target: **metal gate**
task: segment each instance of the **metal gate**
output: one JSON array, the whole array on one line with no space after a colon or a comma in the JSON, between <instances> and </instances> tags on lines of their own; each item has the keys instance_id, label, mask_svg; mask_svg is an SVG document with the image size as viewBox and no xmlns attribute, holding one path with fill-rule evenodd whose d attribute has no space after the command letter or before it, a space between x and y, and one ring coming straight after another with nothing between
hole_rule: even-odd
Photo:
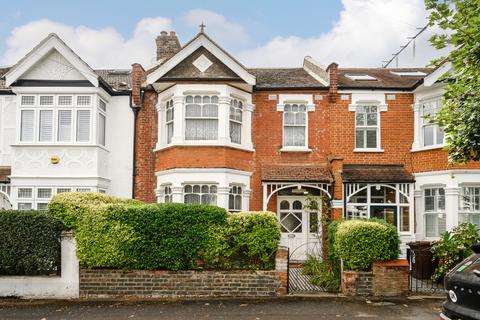
<instances>
[{"instance_id":1,"label":"metal gate","mask_svg":"<svg viewBox=\"0 0 480 320\"><path fill-rule=\"evenodd\" d=\"M430 252L423 250L414 250L407 248L407 257L409 265L409 289L412 294L444 294L444 289L443 284L432 280L432 276L438 263L432 259L432 256Z\"/></svg>"}]
</instances>

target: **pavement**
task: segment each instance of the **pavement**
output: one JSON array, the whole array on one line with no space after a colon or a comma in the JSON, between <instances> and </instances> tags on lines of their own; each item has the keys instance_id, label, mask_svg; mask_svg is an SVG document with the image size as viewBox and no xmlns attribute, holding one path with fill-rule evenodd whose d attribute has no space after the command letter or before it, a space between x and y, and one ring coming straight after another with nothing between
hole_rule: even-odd
<instances>
[{"instance_id":1,"label":"pavement","mask_svg":"<svg viewBox=\"0 0 480 320\"><path fill-rule=\"evenodd\" d=\"M283 298L238 300L238 299L227 300L165 301L156 300L140 301L133 300L113 301L96 301L74 300L68 301L48 300L44 301L30 300L0 299L0 320L21 319L51 320L56 319L106 319L170 319L175 320L190 319L266 320L271 319L279 320L292 319L296 320L313 319L352 319L356 318L377 319L439 319L440 308L442 300L438 299L412 299L373 301L362 299L353 299L342 297L295 297L290 296Z\"/></svg>"}]
</instances>

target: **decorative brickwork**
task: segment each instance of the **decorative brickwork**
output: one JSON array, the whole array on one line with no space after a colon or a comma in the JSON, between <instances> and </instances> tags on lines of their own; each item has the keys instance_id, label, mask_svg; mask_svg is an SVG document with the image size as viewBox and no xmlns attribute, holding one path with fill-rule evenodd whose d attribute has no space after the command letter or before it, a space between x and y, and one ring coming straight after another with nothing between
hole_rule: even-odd
<instances>
[{"instance_id":1,"label":"decorative brickwork","mask_svg":"<svg viewBox=\"0 0 480 320\"><path fill-rule=\"evenodd\" d=\"M409 266L407 260L395 260L397 261L381 262L377 262L373 263L373 295L376 296L395 297L408 295L409 291L409 286L408 282L409 276Z\"/></svg>"},{"instance_id":2,"label":"decorative brickwork","mask_svg":"<svg viewBox=\"0 0 480 320\"><path fill-rule=\"evenodd\" d=\"M172 298L227 297L261 297L283 295L287 293L288 283L288 274L287 270L288 260L288 250L282 247L277 251L276 262L276 270L268 271L252 271L248 270L236 271L175 271L117 270L97 269L91 270L83 268L80 272L80 297L89 298L137 297L142 298L149 297Z\"/></svg>"}]
</instances>

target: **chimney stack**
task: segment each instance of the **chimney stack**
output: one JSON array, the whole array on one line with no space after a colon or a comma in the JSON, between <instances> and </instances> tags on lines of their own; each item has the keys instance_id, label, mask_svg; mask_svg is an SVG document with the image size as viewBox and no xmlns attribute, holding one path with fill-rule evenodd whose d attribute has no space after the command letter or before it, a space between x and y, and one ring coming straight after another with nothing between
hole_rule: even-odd
<instances>
[{"instance_id":1,"label":"chimney stack","mask_svg":"<svg viewBox=\"0 0 480 320\"><path fill-rule=\"evenodd\" d=\"M178 38L176 35L175 31L171 31L168 34L166 31L162 31L156 39L157 55L157 61L161 60L165 61L169 59L178 52L181 48Z\"/></svg>"},{"instance_id":2,"label":"chimney stack","mask_svg":"<svg viewBox=\"0 0 480 320\"><path fill-rule=\"evenodd\" d=\"M326 70L329 74L330 83L329 94L329 102L334 102L336 101L336 97L338 93L338 64L334 62L328 66Z\"/></svg>"}]
</instances>

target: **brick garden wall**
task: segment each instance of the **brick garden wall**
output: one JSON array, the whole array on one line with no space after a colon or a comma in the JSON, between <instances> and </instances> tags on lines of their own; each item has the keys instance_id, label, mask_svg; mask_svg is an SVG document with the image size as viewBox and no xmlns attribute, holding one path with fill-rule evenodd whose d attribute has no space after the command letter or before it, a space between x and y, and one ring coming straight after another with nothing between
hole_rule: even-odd
<instances>
[{"instance_id":1,"label":"brick garden wall","mask_svg":"<svg viewBox=\"0 0 480 320\"><path fill-rule=\"evenodd\" d=\"M80 297L89 298L114 298L118 297L159 298L191 298L214 297L261 297L283 295L287 293L287 279L288 249L281 247L278 251L276 257L276 269L269 271L254 271L250 270L230 271L163 271L129 270L85 269L80 270Z\"/></svg>"}]
</instances>

